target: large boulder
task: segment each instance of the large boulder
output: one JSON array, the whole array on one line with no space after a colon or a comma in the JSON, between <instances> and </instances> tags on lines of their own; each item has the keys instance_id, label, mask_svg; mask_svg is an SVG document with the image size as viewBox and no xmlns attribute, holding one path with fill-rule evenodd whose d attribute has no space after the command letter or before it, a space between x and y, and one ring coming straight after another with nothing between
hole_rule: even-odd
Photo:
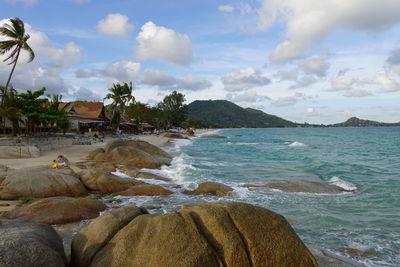
<instances>
[{"instance_id":1,"label":"large boulder","mask_svg":"<svg viewBox=\"0 0 400 267\"><path fill-rule=\"evenodd\" d=\"M87 159L92 160L96 158L96 156L103 154L106 151L102 148L97 148L93 150L88 154Z\"/></svg>"},{"instance_id":2,"label":"large boulder","mask_svg":"<svg viewBox=\"0 0 400 267\"><path fill-rule=\"evenodd\" d=\"M172 181L172 179L155 174L147 172L144 172L138 169L134 168L131 168L123 167L118 169L120 170L119 171L133 178L151 179L165 181Z\"/></svg>"},{"instance_id":3,"label":"large boulder","mask_svg":"<svg viewBox=\"0 0 400 267\"><path fill-rule=\"evenodd\" d=\"M128 224L136 217L148 213L145 209L137 207L133 205L130 205L106 212L101 216L92 221L90 224L78 232L74 237L72 241L71 252L71 266L89 266L92 259L96 254L100 250L110 241L117 232Z\"/></svg>"},{"instance_id":4,"label":"large boulder","mask_svg":"<svg viewBox=\"0 0 400 267\"><path fill-rule=\"evenodd\" d=\"M173 194L173 192L158 185L144 184L140 184L142 185L137 185L129 188L126 190L120 192L114 193L114 195L129 196L148 196L165 195L169 195Z\"/></svg>"},{"instance_id":5,"label":"large boulder","mask_svg":"<svg viewBox=\"0 0 400 267\"><path fill-rule=\"evenodd\" d=\"M119 147L125 147L129 146L130 147L134 147L147 153L154 156L156 155L161 157L166 158L172 159L172 156L167 153L163 150L158 147L151 144L145 141L139 140L127 140L117 139L119 140L112 141L107 144L105 150L107 153L111 152L114 148Z\"/></svg>"},{"instance_id":6,"label":"large boulder","mask_svg":"<svg viewBox=\"0 0 400 267\"><path fill-rule=\"evenodd\" d=\"M93 159L98 162L110 162L121 165L134 166L138 168L143 168L158 169L163 165L167 165L171 163L172 156L167 153L161 149L147 142L139 140L123 140L119 139L111 142L106 145L104 153L97 153Z\"/></svg>"},{"instance_id":7,"label":"large boulder","mask_svg":"<svg viewBox=\"0 0 400 267\"><path fill-rule=\"evenodd\" d=\"M318 266L316 260L299 238L286 220L280 215L263 208L241 203L197 203L185 205L178 211L164 215L141 215L136 217L128 223L124 222L118 231L113 230L112 236L107 233L107 238L103 237L103 240L107 240L96 247L96 252L87 253L81 246L73 246L72 257L76 266L150 266L154 267L163 266L306 266ZM94 227L93 223L101 220L102 216L95 220L85 228L85 232L81 231L77 235L81 241L76 243L83 243L90 248L91 242L86 241L98 238L100 232L98 224ZM75 259L85 259L80 261Z\"/></svg>"},{"instance_id":8,"label":"large boulder","mask_svg":"<svg viewBox=\"0 0 400 267\"><path fill-rule=\"evenodd\" d=\"M10 173L3 181L0 186L0 199L18 199L24 197L31 197L40 198L58 196L69 196L73 197L85 195L87 192L85 188L78 178L74 177L74 172L67 168L62 168L60 169L35 169L21 170Z\"/></svg>"},{"instance_id":9,"label":"large boulder","mask_svg":"<svg viewBox=\"0 0 400 267\"><path fill-rule=\"evenodd\" d=\"M87 219L92 219L99 216L99 213L107 208L102 202L96 199L84 198L58 197L53 197L36 201L31 204L16 208L16 209L3 213L3 217L11 219L19 219L27 221L44 223L49 224L62 224L79 221Z\"/></svg>"},{"instance_id":10,"label":"large boulder","mask_svg":"<svg viewBox=\"0 0 400 267\"><path fill-rule=\"evenodd\" d=\"M95 158L99 161L112 162L123 165L134 166L138 168L142 168L157 169L163 165L169 165L172 159L165 157L155 154L153 155L143 150L137 148L133 146L118 146L110 151L100 155Z\"/></svg>"},{"instance_id":11,"label":"large boulder","mask_svg":"<svg viewBox=\"0 0 400 267\"><path fill-rule=\"evenodd\" d=\"M199 184L197 188L193 191L185 191L184 193L188 194L192 194L199 195L209 194L217 196L232 196L234 192L233 193L233 188L223 184L215 182L205 182L200 184Z\"/></svg>"},{"instance_id":12,"label":"large boulder","mask_svg":"<svg viewBox=\"0 0 400 267\"><path fill-rule=\"evenodd\" d=\"M80 178L83 184L91 191L101 194L108 194L125 190L135 185L143 184L143 182L136 180L132 178L123 178L101 169L89 169L82 172Z\"/></svg>"},{"instance_id":13,"label":"large boulder","mask_svg":"<svg viewBox=\"0 0 400 267\"><path fill-rule=\"evenodd\" d=\"M65 256L61 238L57 234L51 226L44 224L27 222L16 220L11 221L0 221L0 266L5 267L58 267L67 266L67 260Z\"/></svg>"},{"instance_id":14,"label":"large boulder","mask_svg":"<svg viewBox=\"0 0 400 267\"><path fill-rule=\"evenodd\" d=\"M313 181L302 180L300 181L289 181L284 180L280 181L273 181L260 184L245 184L241 186L251 189L263 188L276 189L287 192L298 192L309 193L330 194L334 194L341 193L345 191L348 192L352 192L340 187L335 185L331 185Z\"/></svg>"}]
</instances>

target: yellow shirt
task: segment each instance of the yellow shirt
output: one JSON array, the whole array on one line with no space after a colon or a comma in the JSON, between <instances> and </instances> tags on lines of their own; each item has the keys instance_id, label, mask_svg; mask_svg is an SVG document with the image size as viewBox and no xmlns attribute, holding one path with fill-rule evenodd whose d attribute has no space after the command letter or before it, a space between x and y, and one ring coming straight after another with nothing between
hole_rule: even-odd
<instances>
[{"instance_id":1,"label":"yellow shirt","mask_svg":"<svg viewBox=\"0 0 400 267\"><path fill-rule=\"evenodd\" d=\"M51 168L57 168L58 167L58 163L57 162L53 162L55 163L52 163Z\"/></svg>"}]
</instances>

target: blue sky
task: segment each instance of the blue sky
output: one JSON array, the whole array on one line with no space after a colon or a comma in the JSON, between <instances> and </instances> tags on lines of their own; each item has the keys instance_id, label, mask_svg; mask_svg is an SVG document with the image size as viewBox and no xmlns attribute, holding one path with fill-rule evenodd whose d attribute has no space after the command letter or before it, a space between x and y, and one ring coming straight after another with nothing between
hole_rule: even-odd
<instances>
[{"instance_id":1,"label":"blue sky","mask_svg":"<svg viewBox=\"0 0 400 267\"><path fill-rule=\"evenodd\" d=\"M243 107L251 107L298 122L321 123L331 123L340 122L352 116L388 122L400 122L400 4L399 0L350 0L346 1L328 0L250 0L246 1L196 0L147 1L137 0L110 1L106 0L1 0L0 25L7 23L9 17L20 17L26 24L26 30L31 36L29 42L37 56L33 62L25 64L23 54L12 80L13 86L21 90L36 90L45 85L49 92L62 94L64 99L102 100L113 82L133 82L135 86L135 98L142 102L154 104L175 89L184 93L188 103L197 99L227 99ZM5 83L11 67L0 62L0 83Z\"/></svg>"}]
</instances>

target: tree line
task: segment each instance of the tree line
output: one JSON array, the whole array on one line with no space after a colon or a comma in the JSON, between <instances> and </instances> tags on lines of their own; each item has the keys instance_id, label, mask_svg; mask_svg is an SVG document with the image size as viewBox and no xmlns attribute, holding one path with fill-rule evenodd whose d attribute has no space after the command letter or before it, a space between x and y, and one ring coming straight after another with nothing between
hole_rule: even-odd
<instances>
[{"instance_id":1,"label":"tree line","mask_svg":"<svg viewBox=\"0 0 400 267\"><path fill-rule=\"evenodd\" d=\"M55 95L48 95L44 97L46 87L36 91L28 91L24 93L18 93L11 85L11 79L15 69L22 50L28 53L30 63L35 57L34 52L28 43L30 36L25 31L24 23L18 18L12 18L0 28L0 33L6 40L0 42L0 55L6 55L3 61L12 66L8 79L5 86L0 86L0 116L7 119L11 122L13 134L21 133L20 122L24 124L26 133L30 134L35 132L41 126L56 126L56 128L65 130L68 126L67 113L64 109L60 108L61 96ZM118 129L122 118L125 114L134 119L134 122L138 124L145 122L149 123L159 129L168 129L172 127L182 127L199 126L201 122L194 120L186 120L187 116L187 105L184 104L186 97L182 94L174 91L153 107L143 103L137 102L132 94L133 88L132 82L128 83L114 83L104 99L111 100L111 104L105 108L111 113L111 119L110 124L114 129ZM3 120L3 128L5 132L5 120Z\"/></svg>"}]
</instances>

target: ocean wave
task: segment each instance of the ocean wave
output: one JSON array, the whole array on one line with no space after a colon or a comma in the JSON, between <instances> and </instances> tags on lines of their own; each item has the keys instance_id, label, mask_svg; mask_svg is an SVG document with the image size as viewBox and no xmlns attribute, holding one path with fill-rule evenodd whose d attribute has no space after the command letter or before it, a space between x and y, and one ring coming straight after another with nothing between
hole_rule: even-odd
<instances>
[{"instance_id":1,"label":"ocean wave","mask_svg":"<svg viewBox=\"0 0 400 267\"><path fill-rule=\"evenodd\" d=\"M328 180L329 184L334 185L335 185L342 188L347 191L356 191L357 189L357 187L353 184L349 182L343 180L336 176L334 176Z\"/></svg>"},{"instance_id":2,"label":"ocean wave","mask_svg":"<svg viewBox=\"0 0 400 267\"><path fill-rule=\"evenodd\" d=\"M142 169L142 171L148 172L165 177L172 179L174 181L183 181L184 179L184 173L189 170L196 170L196 169L191 163L191 157L184 153L182 153L178 156L173 158L172 163L168 166L162 166L160 170L154 169Z\"/></svg>"},{"instance_id":3,"label":"ocean wave","mask_svg":"<svg viewBox=\"0 0 400 267\"><path fill-rule=\"evenodd\" d=\"M295 141L291 143L288 145L291 147L307 147L307 145L303 143Z\"/></svg>"},{"instance_id":4,"label":"ocean wave","mask_svg":"<svg viewBox=\"0 0 400 267\"><path fill-rule=\"evenodd\" d=\"M217 133L221 131L223 129L218 129L216 130L212 130L197 134L196 133L196 137L199 137L207 135L212 135Z\"/></svg>"},{"instance_id":5,"label":"ocean wave","mask_svg":"<svg viewBox=\"0 0 400 267\"><path fill-rule=\"evenodd\" d=\"M172 146L168 147L167 147L164 149L168 151L166 152L173 152L180 151L182 146L189 146L193 144L193 141L189 139L170 139Z\"/></svg>"}]
</instances>

